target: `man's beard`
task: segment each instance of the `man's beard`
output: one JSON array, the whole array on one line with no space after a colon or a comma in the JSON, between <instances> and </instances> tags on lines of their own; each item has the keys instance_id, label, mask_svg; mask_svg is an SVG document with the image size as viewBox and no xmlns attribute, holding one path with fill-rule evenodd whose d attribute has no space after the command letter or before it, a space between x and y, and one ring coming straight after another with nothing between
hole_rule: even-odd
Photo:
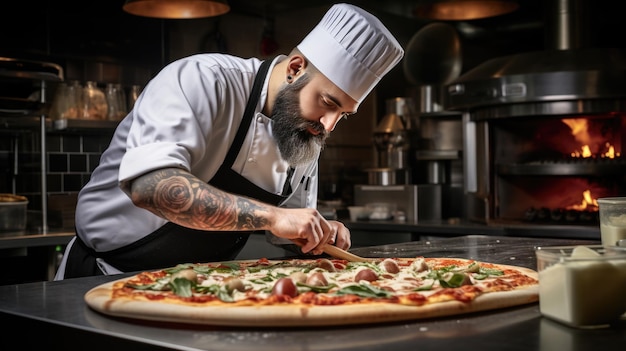
<instances>
[{"instance_id":1,"label":"man's beard","mask_svg":"<svg viewBox=\"0 0 626 351\"><path fill-rule=\"evenodd\" d=\"M310 78L308 74L305 74L292 84L288 84L279 91L276 98L271 117L273 121L272 129L280 152L283 158L293 167L309 163L317 158L320 151L324 148L326 139L328 135L323 125L319 122L306 120L302 115L300 108L300 102L299 93L304 86L309 82ZM312 129L319 132L318 136L312 134L307 129Z\"/></svg>"}]
</instances>

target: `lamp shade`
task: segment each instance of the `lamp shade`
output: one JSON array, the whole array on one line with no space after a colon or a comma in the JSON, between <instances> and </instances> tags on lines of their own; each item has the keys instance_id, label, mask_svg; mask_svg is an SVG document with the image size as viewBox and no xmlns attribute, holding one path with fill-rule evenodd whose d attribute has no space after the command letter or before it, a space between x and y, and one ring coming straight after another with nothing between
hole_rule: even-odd
<instances>
[{"instance_id":1,"label":"lamp shade","mask_svg":"<svg viewBox=\"0 0 626 351\"><path fill-rule=\"evenodd\" d=\"M436 20L472 20L498 16L512 12L518 9L519 5L517 1L511 0L426 0L418 3L415 9L414 14L418 17Z\"/></svg>"},{"instance_id":2,"label":"lamp shade","mask_svg":"<svg viewBox=\"0 0 626 351\"><path fill-rule=\"evenodd\" d=\"M226 0L126 0L122 10L134 15L148 17L170 19L188 19L209 17L218 16L226 13L231 9Z\"/></svg>"}]
</instances>

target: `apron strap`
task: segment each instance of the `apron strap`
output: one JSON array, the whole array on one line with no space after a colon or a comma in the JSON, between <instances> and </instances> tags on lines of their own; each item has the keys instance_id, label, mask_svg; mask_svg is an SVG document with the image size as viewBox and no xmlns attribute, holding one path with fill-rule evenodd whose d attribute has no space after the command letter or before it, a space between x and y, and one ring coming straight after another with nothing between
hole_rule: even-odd
<instances>
[{"instance_id":1,"label":"apron strap","mask_svg":"<svg viewBox=\"0 0 626 351\"><path fill-rule=\"evenodd\" d=\"M248 100L240 126L245 126L250 125L257 105L259 100L260 95L267 73L272 62L270 59L263 61L259 70L256 75L253 87ZM246 136L248 132L248 128L242 128L240 127L234 139L223 163L224 166L231 168L234 163Z\"/></svg>"}]
</instances>

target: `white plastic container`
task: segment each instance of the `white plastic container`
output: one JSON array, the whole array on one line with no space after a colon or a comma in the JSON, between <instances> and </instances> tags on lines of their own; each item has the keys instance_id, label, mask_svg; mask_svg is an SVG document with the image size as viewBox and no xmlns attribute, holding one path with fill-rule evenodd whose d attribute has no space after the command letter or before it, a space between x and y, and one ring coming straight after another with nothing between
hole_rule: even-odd
<instances>
[{"instance_id":1,"label":"white plastic container","mask_svg":"<svg viewBox=\"0 0 626 351\"><path fill-rule=\"evenodd\" d=\"M593 328L606 326L618 320L626 311L626 250L617 248L611 249L599 246L576 246L540 247L536 249L536 253L539 278L540 311L542 315L570 326L584 328Z\"/></svg>"}]
</instances>

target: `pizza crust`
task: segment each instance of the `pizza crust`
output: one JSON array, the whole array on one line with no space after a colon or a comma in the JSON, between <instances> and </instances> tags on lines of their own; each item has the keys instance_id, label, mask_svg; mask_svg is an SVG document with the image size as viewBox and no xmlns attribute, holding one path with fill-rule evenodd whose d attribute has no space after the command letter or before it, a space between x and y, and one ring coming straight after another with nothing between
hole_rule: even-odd
<instances>
[{"instance_id":1,"label":"pizza crust","mask_svg":"<svg viewBox=\"0 0 626 351\"><path fill-rule=\"evenodd\" d=\"M365 324L413 320L457 315L505 308L532 303L538 301L538 285L515 290L484 293L469 303L454 300L417 306L411 306L380 302L374 302L363 304L326 306L289 304L277 305L243 306L214 305L208 306L193 306L176 303L161 303L157 301L122 299L110 299L113 285L128 278L103 284L88 291L84 298L88 306L96 311L112 316L155 321L228 326L251 327L266 327L270 326L285 327L322 326ZM533 278L538 278L537 272L527 268L514 266L498 265L497 267L515 269Z\"/></svg>"}]
</instances>

